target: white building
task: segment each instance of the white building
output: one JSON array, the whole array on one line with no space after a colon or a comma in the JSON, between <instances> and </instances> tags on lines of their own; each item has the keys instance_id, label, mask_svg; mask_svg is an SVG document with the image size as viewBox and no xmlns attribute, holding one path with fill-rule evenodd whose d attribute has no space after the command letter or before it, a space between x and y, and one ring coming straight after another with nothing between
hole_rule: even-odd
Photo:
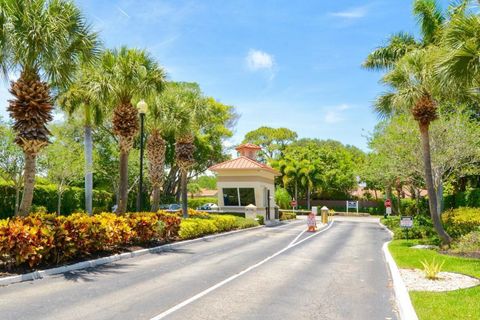
<instances>
[{"instance_id":1,"label":"white building","mask_svg":"<svg viewBox=\"0 0 480 320\"><path fill-rule=\"evenodd\" d=\"M252 204L256 206L256 214L263 215L267 224L270 221L274 221L278 219L275 215L275 210L276 206L274 196L275 191L274 182L275 177L280 175L279 172L267 165L256 161L256 154L262 148L253 144L243 144L236 148L240 155L238 158L214 165L208 169L217 173L218 177L217 185L218 191L218 206L221 211L232 212L245 212L245 207Z\"/></svg>"}]
</instances>

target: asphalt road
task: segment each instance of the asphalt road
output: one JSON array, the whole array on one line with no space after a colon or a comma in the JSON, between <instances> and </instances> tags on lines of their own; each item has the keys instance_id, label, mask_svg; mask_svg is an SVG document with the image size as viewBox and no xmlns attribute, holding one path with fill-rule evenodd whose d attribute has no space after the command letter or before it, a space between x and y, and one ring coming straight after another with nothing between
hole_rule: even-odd
<instances>
[{"instance_id":1,"label":"asphalt road","mask_svg":"<svg viewBox=\"0 0 480 320\"><path fill-rule=\"evenodd\" d=\"M302 233L306 224L302 221L274 228L264 228L210 240L190 244L169 252L147 255L87 270L72 272L40 280L19 283L0 288L0 319L83 319L245 319L369 319L397 319L393 303L393 290L381 249L383 243L389 239L389 235L374 220L362 219L339 219L327 230L317 234Z\"/></svg>"}]
</instances>

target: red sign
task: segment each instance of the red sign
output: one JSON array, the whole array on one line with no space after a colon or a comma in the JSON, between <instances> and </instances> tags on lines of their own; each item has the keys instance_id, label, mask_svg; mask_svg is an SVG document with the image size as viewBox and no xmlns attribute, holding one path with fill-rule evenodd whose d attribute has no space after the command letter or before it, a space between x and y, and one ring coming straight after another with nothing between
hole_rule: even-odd
<instances>
[{"instance_id":1,"label":"red sign","mask_svg":"<svg viewBox=\"0 0 480 320\"><path fill-rule=\"evenodd\" d=\"M391 200L390 199L386 199L384 205L385 203L385 207L391 207Z\"/></svg>"},{"instance_id":2,"label":"red sign","mask_svg":"<svg viewBox=\"0 0 480 320\"><path fill-rule=\"evenodd\" d=\"M296 207L297 205L297 201L296 200L292 200L290 203L291 207Z\"/></svg>"}]
</instances>

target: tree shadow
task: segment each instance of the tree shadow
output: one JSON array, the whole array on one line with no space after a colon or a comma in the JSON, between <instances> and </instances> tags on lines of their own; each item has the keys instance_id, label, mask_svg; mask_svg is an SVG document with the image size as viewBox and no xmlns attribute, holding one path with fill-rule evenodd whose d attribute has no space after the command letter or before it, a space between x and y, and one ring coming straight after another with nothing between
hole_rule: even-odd
<instances>
[{"instance_id":1,"label":"tree shadow","mask_svg":"<svg viewBox=\"0 0 480 320\"><path fill-rule=\"evenodd\" d=\"M69 271L52 277L63 277L65 280L75 282L83 281L84 282L94 282L98 276L102 275L117 274L122 274L128 272L122 269L128 268L135 265L134 264L120 263L111 263L102 265L79 270L75 270Z\"/></svg>"}]
</instances>

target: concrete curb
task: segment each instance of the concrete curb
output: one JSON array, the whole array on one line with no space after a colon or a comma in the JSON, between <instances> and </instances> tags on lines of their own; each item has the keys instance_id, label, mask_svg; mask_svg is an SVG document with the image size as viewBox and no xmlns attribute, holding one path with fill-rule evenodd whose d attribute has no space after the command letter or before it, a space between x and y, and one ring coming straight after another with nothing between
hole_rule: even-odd
<instances>
[{"instance_id":1,"label":"concrete curb","mask_svg":"<svg viewBox=\"0 0 480 320\"><path fill-rule=\"evenodd\" d=\"M392 240L384 243L382 249L392 277L395 296L395 298L398 309L399 316L401 320L418 320L418 317L412 304L408 291L402 278L399 269L388 248L388 246ZM389 232L393 240L394 233L386 227L386 226L379 222L382 227Z\"/></svg>"},{"instance_id":2,"label":"concrete curb","mask_svg":"<svg viewBox=\"0 0 480 320\"><path fill-rule=\"evenodd\" d=\"M184 246L193 243L210 240L249 231L265 228L262 224L261 226L231 231L223 233L215 234L199 238L171 243L151 248L137 250L132 252L128 252L91 260L79 262L74 264L44 270L36 271L24 274L0 278L0 286L4 286L25 281L41 279L54 275L72 271L90 268L118 261L140 256L151 253L157 253Z\"/></svg>"}]
</instances>

